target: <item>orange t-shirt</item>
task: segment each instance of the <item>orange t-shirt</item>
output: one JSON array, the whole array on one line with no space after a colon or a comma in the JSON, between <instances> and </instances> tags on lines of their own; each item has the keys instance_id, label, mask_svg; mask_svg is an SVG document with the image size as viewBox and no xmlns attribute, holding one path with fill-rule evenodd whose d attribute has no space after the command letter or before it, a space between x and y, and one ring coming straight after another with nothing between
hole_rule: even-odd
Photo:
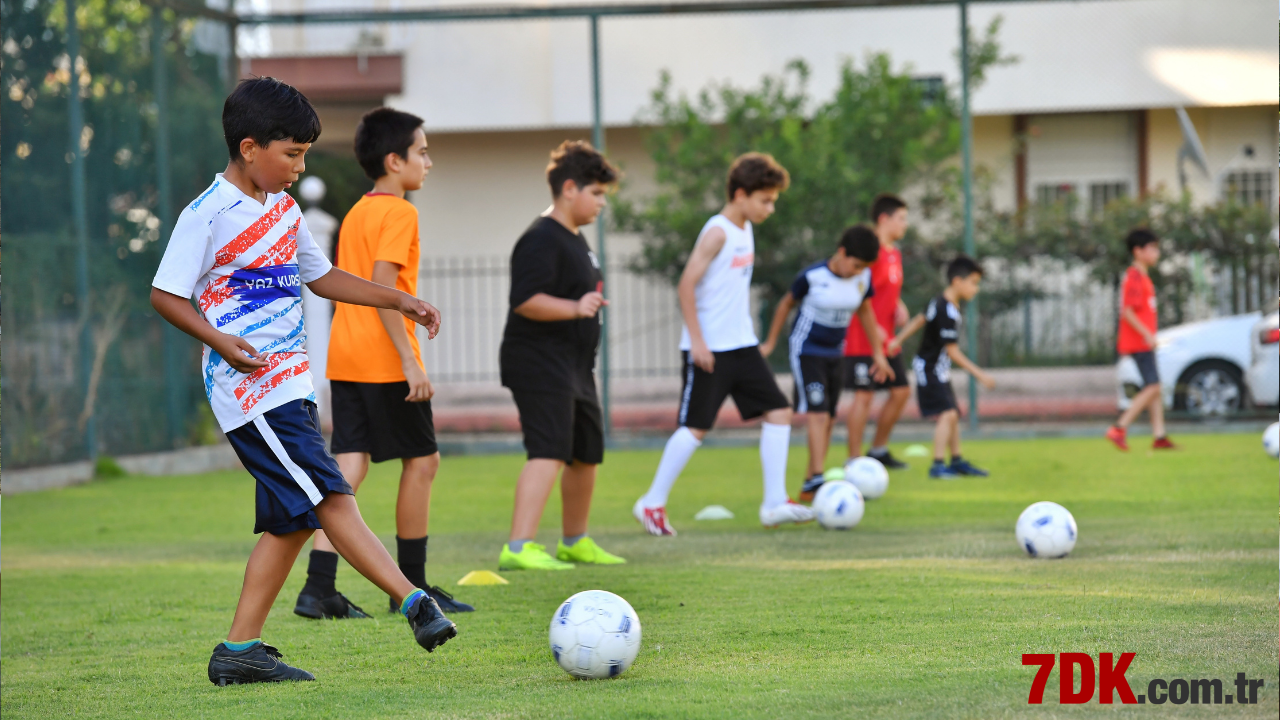
<instances>
[{"instance_id":1,"label":"orange t-shirt","mask_svg":"<svg viewBox=\"0 0 1280 720\"><path fill-rule=\"evenodd\" d=\"M1157 305L1154 285L1149 276L1131 265L1126 274L1122 286L1122 306L1132 309L1140 323L1153 334L1157 331ZM1117 352L1122 355L1154 350L1140 333L1122 318L1119 324L1117 339Z\"/></svg>"},{"instance_id":2,"label":"orange t-shirt","mask_svg":"<svg viewBox=\"0 0 1280 720\"><path fill-rule=\"evenodd\" d=\"M415 206L405 199L389 194L369 194L362 197L344 217L339 234L336 267L366 280L371 280L375 261L387 261L399 266L395 288L416 296L420 252L418 214ZM331 327L326 377L332 380L372 383L400 382L405 380L400 358L375 308L335 302L336 307ZM421 364L421 356L414 323L406 317L404 322L415 357Z\"/></svg>"}]
</instances>

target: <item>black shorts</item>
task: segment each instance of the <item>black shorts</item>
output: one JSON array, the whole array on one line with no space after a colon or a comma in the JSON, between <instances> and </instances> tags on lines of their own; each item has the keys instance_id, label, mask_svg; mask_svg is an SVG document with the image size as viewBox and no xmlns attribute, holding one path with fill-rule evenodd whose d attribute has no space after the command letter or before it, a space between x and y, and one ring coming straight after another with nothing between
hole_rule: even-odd
<instances>
[{"instance_id":1,"label":"black shorts","mask_svg":"<svg viewBox=\"0 0 1280 720\"><path fill-rule=\"evenodd\" d=\"M917 399L921 416L925 418L933 417L949 410L959 410L957 401L951 382L940 382L935 380L929 384L917 385Z\"/></svg>"},{"instance_id":2,"label":"black shorts","mask_svg":"<svg viewBox=\"0 0 1280 720\"><path fill-rule=\"evenodd\" d=\"M772 372L756 345L723 352L714 352L715 364L713 373L708 373L695 365L688 351L682 352L685 369L678 420L680 426L703 430L711 429L726 397L731 395L743 420L755 419L772 410L789 407L790 403L780 389Z\"/></svg>"},{"instance_id":3,"label":"black shorts","mask_svg":"<svg viewBox=\"0 0 1280 720\"><path fill-rule=\"evenodd\" d=\"M1160 381L1155 356L1153 351L1144 351L1130 354L1138 370L1142 380L1142 388L1160 383Z\"/></svg>"},{"instance_id":4,"label":"black shorts","mask_svg":"<svg viewBox=\"0 0 1280 720\"><path fill-rule=\"evenodd\" d=\"M823 357L806 355L794 356L792 362L795 395L793 408L799 413L818 412L825 412L834 417L837 413L837 407L843 387L843 361L841 357Z\"/></svg>"},{"instance_id":5,"label":"black shorts","mask_svg":"<svg viewBox=\"0 0 1280 720\"><path fill-rule=\"evenodd\" d=\"M887 358L890 366L894 372L894 378L883 382L875 381L872 375L873 361L872 356L848 356L844 358L845 386L855 391L873 391L886 390L899 387L909 387L909 381L902 359L902 354Z\"/></svg>"},{"instance_id":6,"label":"black shorts","mask_svg":"<svg viewBox=\"0 0 1280 720\"><path fill-rule=\"evenodd\" d=\"M325 449L316 404L305 400L294 400L260 415L247 424L225 434L244 467L256 479L255 534L264 532L279 535L306 529L317 529L321 526L313 510L329 493L354 494L332 457Z\"/></svg>"},{"instance_id":7,"label":"black shorts","mask_svg":"<svg viewBox=\"0 0 1280 720\"><path fill-rule=\"evenodd\" d=\"M518 409L524 444L528 459L552 459L568 463L579 462L597 466L603 461L604 449L603 416L599 402L595 399L576 398L569 392L543 392L511 389Z\"/></svg>"},{"instance_id":8,"label":"black shorts","mask_svg":"<svg viewBox=\"0 0 1280 720\"><path fill-rule=\"evenodd\" d=\"M331 380L333 431L330 449L333 454L350 453L369 453L373 463L434 455L438 450L430 401L408 403L404 398L410 393L407 381L384 383L367 383Z\"/></svg>"}]
</instances>

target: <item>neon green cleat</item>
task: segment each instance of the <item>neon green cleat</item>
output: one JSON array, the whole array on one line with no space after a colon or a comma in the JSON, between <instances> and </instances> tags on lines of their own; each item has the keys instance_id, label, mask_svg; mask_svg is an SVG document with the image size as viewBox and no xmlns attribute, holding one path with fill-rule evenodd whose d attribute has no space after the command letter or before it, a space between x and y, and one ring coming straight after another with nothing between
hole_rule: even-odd
<instances>
[{"instance_id":1,"label":"neon green cleat","mask_svg":"<svg viewBox=\"0 0 1280 720\"><path fill-rule=\"evenodd\" d=\"M545 552L545 546L534 542L526 542L520 553L515 553L510 550L508 544L504 544L501 551L499 561L499 570L570 570L574 568L574 564L559 561Z\"/></svg>"},{"instance_id":2,"label":"neon green cleat","mask_svg":"<svg viewBox=\"0 0 1280 720\"><path fill-rule=\"evenodd\" d=\"M611 565L616 564L625 564L626 560L602 549L589 537L583 537L571 546L566 546L561 539L558 543L556 556L558 560L569 562Z\"/></svg>"}]
</instances>

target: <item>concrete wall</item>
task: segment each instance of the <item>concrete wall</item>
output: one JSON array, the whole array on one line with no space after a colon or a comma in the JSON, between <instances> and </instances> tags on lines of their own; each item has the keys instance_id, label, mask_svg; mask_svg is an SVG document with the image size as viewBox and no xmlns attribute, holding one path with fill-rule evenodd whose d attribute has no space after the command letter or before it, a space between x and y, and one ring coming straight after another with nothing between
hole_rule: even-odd
<instances>
[{"instance_id":1,"label":"concrete wall","mask_svg":"<svg viewBox=\"0 0 1280 720\"><path fill-rule=\"evenodd\" d=\"M1204 108L1187 108L1188 113L1204 146L1208 158L1211 177L1207 178L1188 162L1187 169L1190 188L1197 199L1202 202L1215 200L1218 196L1220 177L1233 169L1250 169L1273 173L1272 188L1279 186L1273 179L1277 169L1277 105L1267 106ZM1149 182L1152 189L1163 186L1172 193L1178 193L1177 152L1183 141L1175 112L1169 108L1149 111ZM1251 159L1243 156L1244 145L1251 145L1255 153Z\"/></svg>"}]
</instances>

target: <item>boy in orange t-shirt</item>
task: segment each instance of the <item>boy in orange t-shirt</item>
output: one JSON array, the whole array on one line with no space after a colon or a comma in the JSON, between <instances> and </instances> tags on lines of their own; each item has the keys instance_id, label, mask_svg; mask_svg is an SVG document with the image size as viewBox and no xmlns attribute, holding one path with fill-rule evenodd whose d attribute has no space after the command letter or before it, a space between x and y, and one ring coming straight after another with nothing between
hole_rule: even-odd
<instances>
[{"instance_id":1,"label":"boy in orange t-shirt","mask_svg":"<svg viewBox=\"0 0 1280 720\"><path fill-rule=\"evenodd\" d=\"M446 613L472 611L474 607L457 601L446 591L427 584L425 570L430 492L440 462L430 403L434 390L424 369L414 328L395 312L337 303L332 323L326 376L331 380L333 431L330 449L349 484L357 492L371 463L398 458L403 462L396 511L397 552L400 569L414 585L426 591ZM431 166L422 118L386 107L367 112L356 131L355 154L367 176L374 180L374 188L354 205L342 221L335 265L357 276L416 296L420 248L417 209L404 195L421 187ZM355 618L368 616L334 588L338 555L322 530L316 532L306 580L295 607L295 614L313 618Z\"/></svg>"},{"instance_id":2,"label":"boy in orange t-shirt","mask_svg":"<svg viewBox=\"0 0 1280 720\"><path fill-rule=\"evenodd\" d=\"M1121 293L1122 304L1117 339L1117 350L1120 355L1129 355L1136 365L1143 382L1141 390L1134 396L1128 409L1123 412L1116 424L1107 430L1106 437L1122 451L1128 451L1127 430L1129 426L1145 408L1148 412L1154 437L1152 449L1172 449L1176 447L1165 435L1163 396L1154 352L1157 342L1157 307L1155 289L1148 272L1160 259L1159 238L1149 230L1140 227L1131 231L1126 238L1126 244L1133 261L1124 278Z\"/></svg>"}]
</instances>

